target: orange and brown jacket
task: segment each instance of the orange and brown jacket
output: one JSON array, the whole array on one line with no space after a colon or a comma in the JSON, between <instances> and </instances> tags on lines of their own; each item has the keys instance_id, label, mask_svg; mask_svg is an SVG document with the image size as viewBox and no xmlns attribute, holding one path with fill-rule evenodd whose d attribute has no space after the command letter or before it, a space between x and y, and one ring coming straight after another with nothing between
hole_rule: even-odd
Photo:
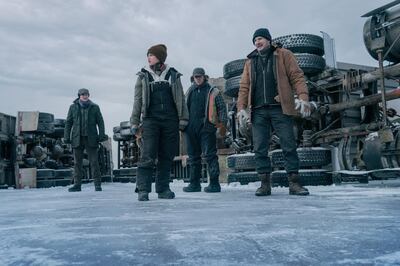
<instances>
[{"instance_id":1,"label":"orange and brown jacket","mask_svg":"<svg viewBox=\"0 0 400 266\"><path fill-rule=\"evenodd\" d=\"M284 114L291 115L296 115L294 97L296 93L299 99L307 101L309 100L308 95L308 89L304 78L304 74L298 65L297 61L293 53L287 49L278 47L274 45L271 47L274 49L273 56L273 66L274 74L277 85L278 96L277 100L281 105ZM243 73L240 81L240 85L237 103L237 107L238 111L248 108L251 112L252 104L252 92L255 75L254 71L252 69L252 62L258 54L257 50L255 50L247 56L248 58L245 63Z\"/></svg>"}]
</instances>

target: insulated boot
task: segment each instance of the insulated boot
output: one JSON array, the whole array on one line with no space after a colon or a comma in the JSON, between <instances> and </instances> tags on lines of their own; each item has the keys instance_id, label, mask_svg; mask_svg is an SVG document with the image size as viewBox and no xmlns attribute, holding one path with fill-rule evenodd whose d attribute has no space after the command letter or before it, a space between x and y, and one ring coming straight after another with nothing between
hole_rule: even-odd
<instances>
[{"instance_id":1,"label":"insulated boot","mask_svg":"<svg viewBox=\"0 0 400 266\"><path fill-rule=\"evenodd\" d=\"M70 192L80 192L81 190L81 185L74 184L74 185L67 190Z\"/></svg>"},{"instance_id":2,"label":"insulated boot","mask_svg":"<svg viewBox=\"0 0 400 266\"><path fill-rule=\"evenodd\" d=\"M149 201L149 197L147 192L145 192L141 191L143 192L138 192L138 201Z\"/></svg>"},{"instance_id":3,"label":"insulated boot","mask_svg":"<svg viewBox=\"0 0 400 266\"><path fill-rule=\"evenodd\" d=\"M94 181L95 191L102 191L101 182L101 178L96 178Z\"/></svg>"},{"instance_id":4,"label":"insulated boot","mask_svg":"<svg viewBox=\"0 0 400 266\"><path fill-rule=\"evenodd\" d=\"M208 186L204 188L204 192L209 193L214 193L221 192L221 187L219 183L218 177L213 177L215 178L210 178L210 182Z\"/></svg>"},{"instance_id":5,"label":"insulated boot","mask_svg":"<svg viewBox=\"0 0 400 266\"><path fill-rule=\"evenodd\" d=\"M305 188L302 186L301 186L298 174L294 173L288 175L289 187L289 194L292 195L305 196L309 195L309 191Z\"/></svg>"},{"instance_id":6,"label":"insulated boot","mask_svg":"<svg viewBox=\"0 0 400 266\"><path fill-rule=\"evenodd\" d=\"M169 188L163 191L164 192L159 192L158 194L158 198L161 199L173 199L175 198L175 194L176 193L172 192Z\"/></svg>"},{"instance_id":7,"label":"insulated boot","mask_svg":"<svg viewBox=\"0 0 400 266\"><path fill-rule=\"evenodd\" d=\"M200 180L201 174L201 165L190 165L190 181L189 185L183 188L183 191L186 192L200 192L201 190Z\"/></svg>"},{"instance_id":8,"label":"insulated boot","mask_svg":"<svg viewBox=\"0 0 400 266\"><path fill-rule=\"evenodd\" d=\"M201 185L198 183L199 184L191 183L188 186L184 187L183 186L183 191L186 192L201 192Z\"/></svg>"},{"instance_id":9,"label":"insulated boot","mask_svg":"<svg viewBox=\"0 0 400 266\"><path fill-rule=\"evenodd\" d=\"M261 174L258 174L259 177L261 181L261 187L258 188L255 193L256 196L267 196L271 195L271 178L269 173L265 173Z\"/></svg>"}]
</instances>

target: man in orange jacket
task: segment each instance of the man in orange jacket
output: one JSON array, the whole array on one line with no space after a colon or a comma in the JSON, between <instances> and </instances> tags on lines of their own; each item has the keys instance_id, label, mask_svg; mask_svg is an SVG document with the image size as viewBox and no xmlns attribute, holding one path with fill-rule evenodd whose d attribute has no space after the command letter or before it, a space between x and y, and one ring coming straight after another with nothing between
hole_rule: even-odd
<instances>
[{"instance_id":1,"label":"man in orange jacket","mask_svg":"<svg viewBox=\"0 0 400 266\"><path fill-rule=\"evenodd\" d=\"M237 102L238 116L239 121L243 121L247 107L251 115L253 140L257 172L261 181L261 187L257 189L256 196L266 196L271 195L271 164L268 151L272 127L280 139L280 143L285 159L285 168L288 174L289 186L289 193L293 195L309 195L308 190L300 185L298 172L299 168L299 161L297 151L297 144L294 135L293 128L294 124L292 116L296 115L298 109L303 117L309 116L311 110L308 95L308 89L306 85L303 72L299 67L293 52L270 43L272 39L268 29L262 28L256 30L253 36L253 43L256 49L247 56L240 84L239 93ZM297 93L298 99L294 100Z\"/></svg>"}]
</instances>

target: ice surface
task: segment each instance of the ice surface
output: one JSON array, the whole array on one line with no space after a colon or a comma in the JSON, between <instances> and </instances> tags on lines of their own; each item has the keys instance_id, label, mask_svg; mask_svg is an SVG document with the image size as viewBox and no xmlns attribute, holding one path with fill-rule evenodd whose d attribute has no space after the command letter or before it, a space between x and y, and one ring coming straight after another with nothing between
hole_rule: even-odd
<instances>
[{"instance_id":1,"label":"ice surface","mask_svg":"<svg viewBox=\"0 0 400 266\"><path fill-rule=\"evenodd\" d=\"M368 184L351 184L322 187L309 187L312 196L306 197L289 196L286 188L273 188L272 197L255 197L254 192L260 182L242 186L236 184L222 185L222 193L182 193L183 182L174 182L171 187L177 194L175 200L160 200L155 193L150 194L150 202L138 202L134 189L134 184L109 183L103 184L103 192L94 192L93 184L85 184L81 193L68 193L64 187L45 189L15 190L0 190L0 265L187 265L355 265L359 264L400 265L400 180L373 181Z\"/></svg>"}]
</instances>

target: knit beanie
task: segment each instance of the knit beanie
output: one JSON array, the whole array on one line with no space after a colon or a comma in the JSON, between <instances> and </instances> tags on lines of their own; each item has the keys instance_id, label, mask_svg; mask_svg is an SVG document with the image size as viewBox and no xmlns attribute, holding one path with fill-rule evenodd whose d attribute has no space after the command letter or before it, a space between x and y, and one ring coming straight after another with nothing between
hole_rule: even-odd
<instances>
[{"instance_id":1,"label":"knit beanie","mask_svg":"<svg viewBox=\"0 0 400 266\"><path fill-rule=\"evenodd\" d=\"M78 90L78 96L79 96L83 94L88 94L89 96L89 90L85 88L82 88Z\"/></svg>"},{"instance_id":2,"label":"knit beanie","mask_svg":"<svg viewBox=\"0 0 400 266\"><path fill-rule=\"evenodd\" d=\"M158 44L153 46L148 49L147 55L151 53L151 54L155 56L159 59L161 63L164 63L167 57L167 47L163 44Z\"/></svg>"},{"instance_id":3,"label":"knit beanie","mask_svg":"<svg viewBox=\"0 0 400 266\"><path fill-rule=\"evenodd\" d=\"M255 38L260 36L263 37L268 40L271 41L272 39L271 35L268 29L266 28L260 28L258 29L254 32L252 42L253 40L253 45L255 42Z\"/></svg>"}]
</instances>

